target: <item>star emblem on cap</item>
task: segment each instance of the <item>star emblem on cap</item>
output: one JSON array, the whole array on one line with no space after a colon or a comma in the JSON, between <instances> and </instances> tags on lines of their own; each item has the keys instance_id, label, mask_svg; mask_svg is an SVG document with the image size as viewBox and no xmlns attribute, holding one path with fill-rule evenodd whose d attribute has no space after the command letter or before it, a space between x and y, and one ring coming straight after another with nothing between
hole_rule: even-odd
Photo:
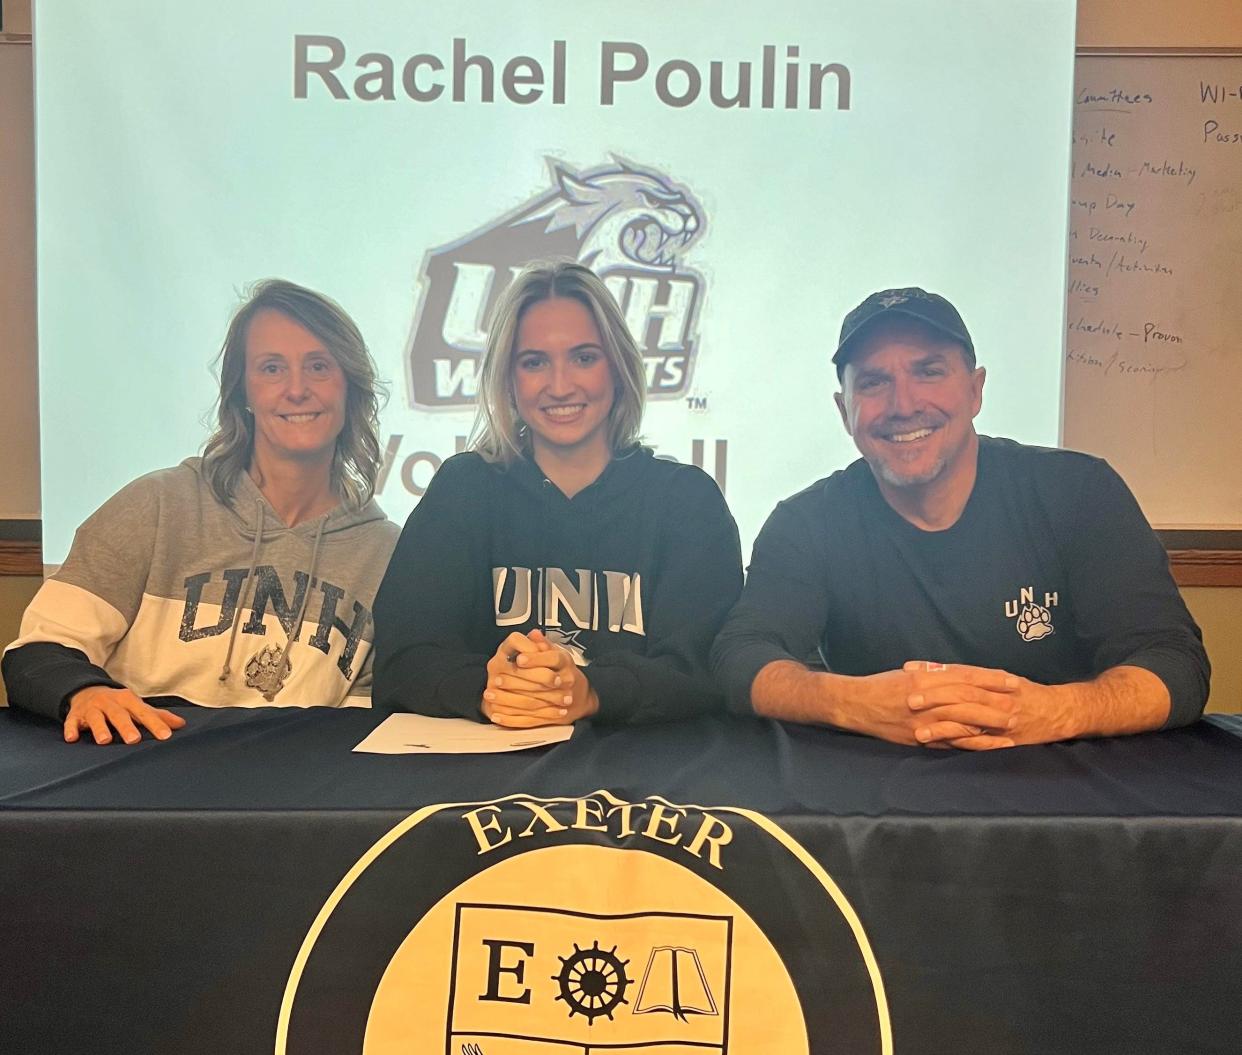
<instances>
[{"instance_id":1,"label":"star emblem on cap","mask_svg":"<svg viewBox=\"0 0 1242 1055\"><path fill-rule=\"evenodd\" d=\"M878 299L878 304L884 308L890 308L895 305L900 304L910 299L909 295L903 291L898 292L892 292Z\"/></svg>"}]
</instances>

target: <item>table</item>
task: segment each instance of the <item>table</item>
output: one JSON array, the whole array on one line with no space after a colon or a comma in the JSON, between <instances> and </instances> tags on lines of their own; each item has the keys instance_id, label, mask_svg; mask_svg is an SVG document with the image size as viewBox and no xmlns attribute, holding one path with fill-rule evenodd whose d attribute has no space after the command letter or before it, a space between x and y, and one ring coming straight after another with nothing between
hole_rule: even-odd
<instances>
[{"instance_id":1,"label":"table","mask_svg":"<svg viewBox=\"0 0 1242 1055\"><path fill-rule=\"evenodd\" d=\"M634 729L581 726L564 745L499 756L374 756L349 753L383 716L363 711L184 709L189 724L169 742L103 748L60 743L55 726L15 712L0 713L0 1050L19 1054L444 1052L459 1055L752 1052L1233 1053L1242 1046L1242 718L1215 716L1185 730L977 755L904 748L829 730L725 718Z\"/></svg>"}]
</instances>

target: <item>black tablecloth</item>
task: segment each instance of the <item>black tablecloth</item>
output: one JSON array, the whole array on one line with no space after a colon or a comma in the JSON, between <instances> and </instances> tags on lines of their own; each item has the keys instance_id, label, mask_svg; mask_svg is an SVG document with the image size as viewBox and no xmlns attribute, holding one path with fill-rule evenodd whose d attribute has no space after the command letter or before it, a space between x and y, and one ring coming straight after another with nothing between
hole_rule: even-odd
<instances>
[{"instance_id":1,"label":"black tablecloth","mask_svg":"<svg viewBox=\"0 0 1242 1055\"><path fill-rule=\"evenodd\" d=\"M609 792L610 801L654 801L749 810L775 823L826 872L859 919L882 983L893 1052L1234 1053L1242 1047L1242 719L1216 717L1174 732L981 754L914 750L826 730L726 718L633 730L581 726L569 742L550 748L491 756L374 756L349 752L383 717L368 711L183 709L189 724L168 742L125 746L65 745L53 725L12 712L0 715L0 1050L16 1053L270 1052L274 1050L363 1053L364 1014L379 974L352 982L324 960L337 919L353 918L357 943L375 945L352 970L379 972L394 952L381 905L358 901L405 881L404 925L419 916L410 905L453 890L424 842L405 875L355 881L308 957L302 991L319 993L317 1009L281 1008L294 963L324 905L366 851L413 811L432 804L489 802L514 794L551 800ZM845 978L823 1006L792 966L811 1052L883 1050L889 1042L872 1006L852 1007L869 988ZM766 905L736 882L730 888L790 965L784 919L806 920L800 884L773 850ZM459 808L426 828L448 856L467 843L480 868L516 850L519 839L493 852L473 847ZM439 1020L411 1050L509 1053L504 1039L453 1049ZM496 825L479 846L519 832L508 804L477 815ZM618 839L582 823L587 841L652 853L653 837ZM711 883L724 873L702 853L674 858ZM581 1011L567 1026L602 1040L610 1025ZM738 827L735 862L759 845ZM640 965L629 967L631 997L639 995ZM687 1015L660 1018L675 1030ZM494 985L518 985L512 970Z\"/></svg>"}]
</instances>

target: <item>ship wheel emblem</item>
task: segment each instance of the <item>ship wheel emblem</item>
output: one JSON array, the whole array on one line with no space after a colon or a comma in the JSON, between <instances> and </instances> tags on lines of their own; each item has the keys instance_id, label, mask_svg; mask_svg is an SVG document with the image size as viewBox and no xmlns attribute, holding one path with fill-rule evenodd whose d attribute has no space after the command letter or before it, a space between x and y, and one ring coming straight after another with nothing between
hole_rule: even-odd
<instances>
[{"instance_id":1,"label":"ship wheel emblem","mask_svg":"<svg viewBox=\"0 0 1242 1055\"><path fill-rule=\"evenodd\" d=\"M611 1021L613 1012L620 1004L627 1003L624 992L631 983L624 969L629 962L616 956L616 945L610 950L602 950L597 940L590 949L580 949L575 942L573 954L559 958L562 965L560 973L551 977L558 983L560 991L557 1000L562 1000L568 1005L571 1019L575 1014L583 1014L592 1026L596 1017L605 1016Z\"/></svg>"}]
</instances>

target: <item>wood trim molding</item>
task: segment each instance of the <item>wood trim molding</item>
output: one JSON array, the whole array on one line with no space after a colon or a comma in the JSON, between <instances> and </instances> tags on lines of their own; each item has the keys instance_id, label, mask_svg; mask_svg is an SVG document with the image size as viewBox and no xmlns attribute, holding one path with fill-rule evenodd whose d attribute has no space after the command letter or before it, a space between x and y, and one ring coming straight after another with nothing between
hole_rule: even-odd
<instances>
[{"instance_id":1,"label":"wood trim molding","mask_svg":"<svg viewBox=\"0 0 1242 1055\"><path fill-rule=\"evenodd\" d=\"M1173 576L1178 586L1213 587L1242 587L1242 550L1170 549L1168 553ZM37 541L0 539L0 575L39 577L43 575L41 543Z\"/></svg>"},{"instance_id":2,"label":"wood trim molding","mask_svg":"<svg viewBox=\"0 0 1242 1055\"><path fill-rule=\"evenodd\" d=\"M0 576L25 576L42 577L43 573L42 550L40 541L20 541L0 539Z\"/></svg>"},{"instance_id":3,"label":"wood trim molding","mask_svg":"<svg viewBox=\"0 0 1242 1055\"><path fill-rule=\"evenodd\" d=\"M1197 586L1242 587L1242 550L1169 550L1168 554L1174 579L1179 586Z\"/></svg>"}]
</instances>

